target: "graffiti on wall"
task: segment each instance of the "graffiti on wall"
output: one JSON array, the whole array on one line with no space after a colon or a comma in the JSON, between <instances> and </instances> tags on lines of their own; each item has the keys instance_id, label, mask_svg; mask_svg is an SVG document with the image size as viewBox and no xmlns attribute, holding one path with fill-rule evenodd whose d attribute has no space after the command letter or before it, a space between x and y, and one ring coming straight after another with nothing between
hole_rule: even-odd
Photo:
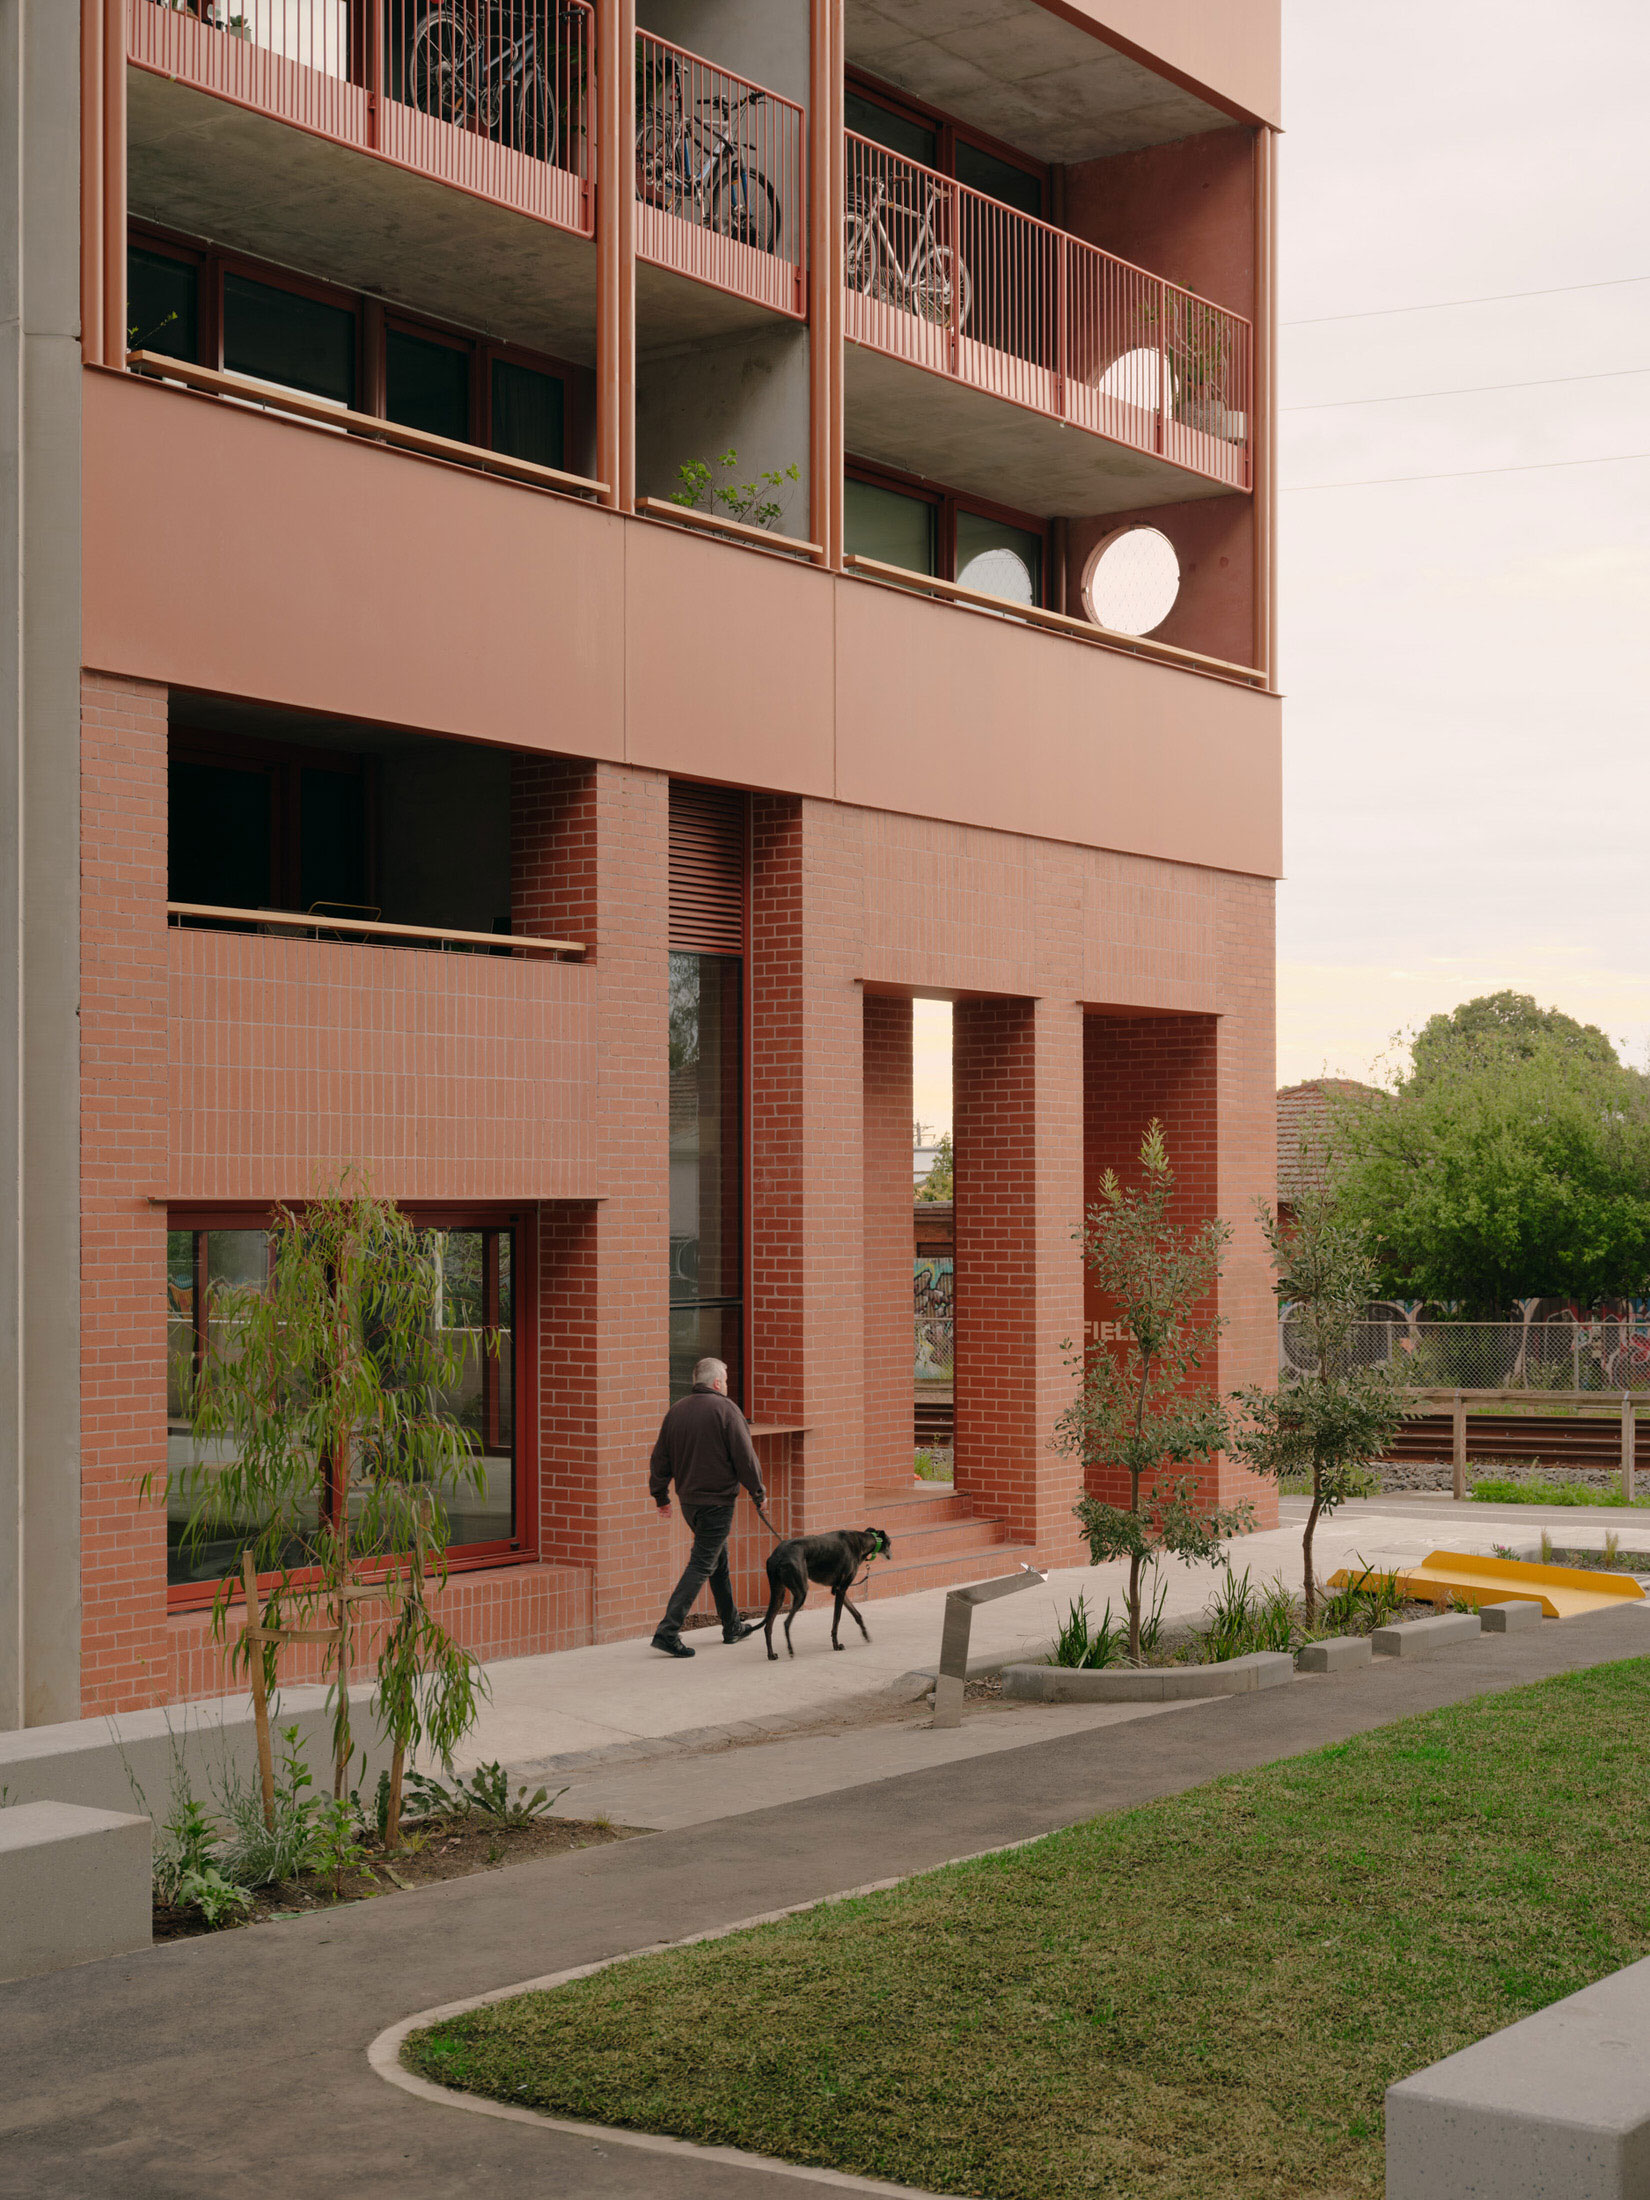
<instances>
[{"instance_id":1,"label":"graffiti on wall","mask_svg":"<svg viewBox=\"0 0 1650 2200\"><path fill-rule=\"evenodd\" d=\"M917 1382L948 1382L954 1378L954 1257L949 1254L918 1254L914 1256L914 1302L915 1378Z\"/></svg>"}]
</instances>

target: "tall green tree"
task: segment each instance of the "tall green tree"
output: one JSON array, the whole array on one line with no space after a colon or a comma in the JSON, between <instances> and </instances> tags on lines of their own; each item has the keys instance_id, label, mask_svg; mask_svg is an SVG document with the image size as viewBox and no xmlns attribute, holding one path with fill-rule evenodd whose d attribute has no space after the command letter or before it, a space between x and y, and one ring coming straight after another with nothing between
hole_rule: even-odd
<instances>
[{"instance_id":1,"label":"tall green tree","mask_svg":"<svg viewBox=\"0 0 1650 2200\"><path fill-rule=\"evenodd\" d=\"M1087 1265L1118 1314L1122 1347L1095 1339L1080 1357L1082 1389L1055 1426L1055 1448L1092 1469L1121 1468L1130 1478L1127 1508L1084 1494L1074 1509L1095 1565L1126 1558L1130 1659L1140 1662L1144 1578L1166 1553L1190 1562L1215 1563L1223 1540L1252 1524L1252 1506L1210 1507L1202 1502L1193 1468L1209 1460L1226 1442L1227 1420L1219 1400L1194 1379L1212 1355L1220 1324L1198 1314L1218 1280L1229 1228L1221 1219L1185 1226L1170 1221L1174 1182L1160 1123L1153 1120L1141 1144L1141 1182L1127 1187L1108 1169L1080 1234Z\"/></svg>"},{"instance_id":2,"label":"tall green tree","mask_svg":"<svg viewBox=\"0 0 1650 2200\"><path fill-rule=\"evenodd\" d=\"M1313 1552L1316 1526L1355 1493L1357 1470L1384 1455L1407 1410L1402 1364L1359 1365L1356 1330L1376 1292L1376 1266L1364 1229L1344 1216L1327 1168L1302 1170L1306 1179L1286 1228L1263 1202L1258 1210L1274 1263L1278 1299L1289 1304L1302 1371L1291 1370L1277 1386L1249 1385L1234 1394L1237 1421L1231 1450L1254 1470L1277 1479L1307 1477L1311 1500L1303 1537L1304 1604L1309 1625L1315 1616L1317 1596Z\"/></svg>"},{"instance_id":3,"label":"tall green tree","mask_svg":"<svg viewBox=\"0 0 1650 2200\"><path fill-rule=\"evenodd\" d=\"M1430 1057L1425 1073L1404 1078L1388 1102L1333 1112L1340 1207L1348 1225L1363 1228L1375 1250L1380 1294L1455 1302L1464 1313L1497 1319L1520 1299L1550 1295L1586 1303L1650 1291L1650 1092L1637 1074L1549 1032L1502 1042L1488 1036L1461 1051Z\"/></svg>"},{"instance_id":4,"label":"tall green tree","mask_svg":"<svg viewBox=\"0 0 1650 2200\"><path fill-rule=\"evenodd\" d=\"M272 1227L267 1287L217 1285L206 1326L214 1346L187 1385L194 1455L179 1477L187 1506L186 1549L229 1538L253 1550L258 1574L275 1580L264 1592L267 1627L307 1627L323 1615L336 1645L328 1650L336 1801L342 1800L353 1749L349 1682L362 1602L381 1603L375 1673L380 1716L393 1748L387 1847L398 1845L400 1786L408 1754L425 1741L445 1760L475 1718L484 1684L475 1661L445 1630L431 1600L446 1580L447 1501L460 1491L485 1489L484 1465L448 1402L456 1396L475 1346L474 1332L444 1322L440 1241L392 1205L346 1183L303 1208L278 1208ZM226 1577L214 1605L214 1626L224 1634L235 1580ZM274 1652L263 1652L271 1683Z\"/></svg>"},{"instance_id":5,"label":"tall green tree","mask_svg":"<svg viewBox=\"0 0 1650 2200\"><path fill-rule=\"evenodd\" d=\"M1510 1056L1529 1059L1553 1045L1601 1071L1620 1067L1614 1046L1601 1027L1585 1025L1556 1008L1541 1008L1532 996L1505 990L1461 1003L1453 1011L1432 1015L1411 1041L1411 1085L1423 1085L1437 1077L1469 1068L1472 1063Z\"/></svg>"}]
</instances>

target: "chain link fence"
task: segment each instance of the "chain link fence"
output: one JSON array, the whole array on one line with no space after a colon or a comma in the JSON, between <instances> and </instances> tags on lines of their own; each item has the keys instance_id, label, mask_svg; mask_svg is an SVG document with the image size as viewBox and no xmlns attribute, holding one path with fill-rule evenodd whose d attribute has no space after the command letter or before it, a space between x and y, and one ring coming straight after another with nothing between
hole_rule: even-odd
<instances>
[{"instance_id":1,"label":"chain link fence","mask_svg":"<svg viewBox=\"0 0 1650 2200\"><path fill-rule=\"evenodd\" d=\"M1397 1316L1354 1323L1347 1348L1348 1364L1366 1366L1402 1365L1413 1388L1578 1393L1620 1397L1624 1392L1650 1395L1650 1321L1629 1317L1518 1322L1411 1321ZM1312 1341L1306 1324L1286 1310L1279 1322L1280 1375L1314 1372Z\"/></svg>"}]
</instances>

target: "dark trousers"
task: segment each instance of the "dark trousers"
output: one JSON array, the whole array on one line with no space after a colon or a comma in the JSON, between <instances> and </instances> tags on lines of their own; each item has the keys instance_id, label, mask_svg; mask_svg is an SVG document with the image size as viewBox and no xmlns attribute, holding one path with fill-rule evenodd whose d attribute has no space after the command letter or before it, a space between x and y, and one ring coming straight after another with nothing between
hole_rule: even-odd
<instances>
[{"instance_id":1,"label":"dark trousers","mask_svg":"<svg viewBox=\"0 0 1650 2200\"><path fill-rule=\"evenodd\" d=\"M684 1517L693 1531L694 1540L690 1558L671 1596L656 1634L669 1637L678 1634L701 1588L708 1579L717 1614L725 1631L737 1623L738 1613L733 1597L726 1549L736 1509L734 1503L723 1506L700 1506L690 1516L684 1507Z\"/></svg>"}]
</instances>

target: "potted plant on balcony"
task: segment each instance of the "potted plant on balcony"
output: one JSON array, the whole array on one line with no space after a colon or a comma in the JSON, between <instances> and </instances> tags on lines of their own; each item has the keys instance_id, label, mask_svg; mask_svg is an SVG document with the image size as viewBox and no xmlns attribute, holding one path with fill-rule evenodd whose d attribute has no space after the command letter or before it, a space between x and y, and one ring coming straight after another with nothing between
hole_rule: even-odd
<instances>
[{"instance_id":1,"label":"potted plant on balcony","mask_svg":"<svg viewBox=\"0 0 1650 2200\"><path fill-rule=\"evenodd\" d=\"M717 482L708 463L692 460L677 468L681 487L671 494L669 502L687 509L714 511L720 506L729 520L777 532L800 476L799 466L794 463L784 470L762 470L755 481L742 484ZM716 465L730 474L737 465L737 451L731 448L719 456Z\"/></svg>"},{"instance_id":2,"label":"potted plant on balcony","mask_svg":"<svg viewBox=\"0 0 1650 2200\"><path fill-rule=\"evenodd\" d=\"M1175 417L1183 424L1220 440L1241 444L1247 437L1247 415L1225 402L1231 390L1235 324L1220 308L1184 294L1169 292L1162 304L1148 298L1141 317L1167 360L1172 381Z\"/></svg>"}]
</instances>

